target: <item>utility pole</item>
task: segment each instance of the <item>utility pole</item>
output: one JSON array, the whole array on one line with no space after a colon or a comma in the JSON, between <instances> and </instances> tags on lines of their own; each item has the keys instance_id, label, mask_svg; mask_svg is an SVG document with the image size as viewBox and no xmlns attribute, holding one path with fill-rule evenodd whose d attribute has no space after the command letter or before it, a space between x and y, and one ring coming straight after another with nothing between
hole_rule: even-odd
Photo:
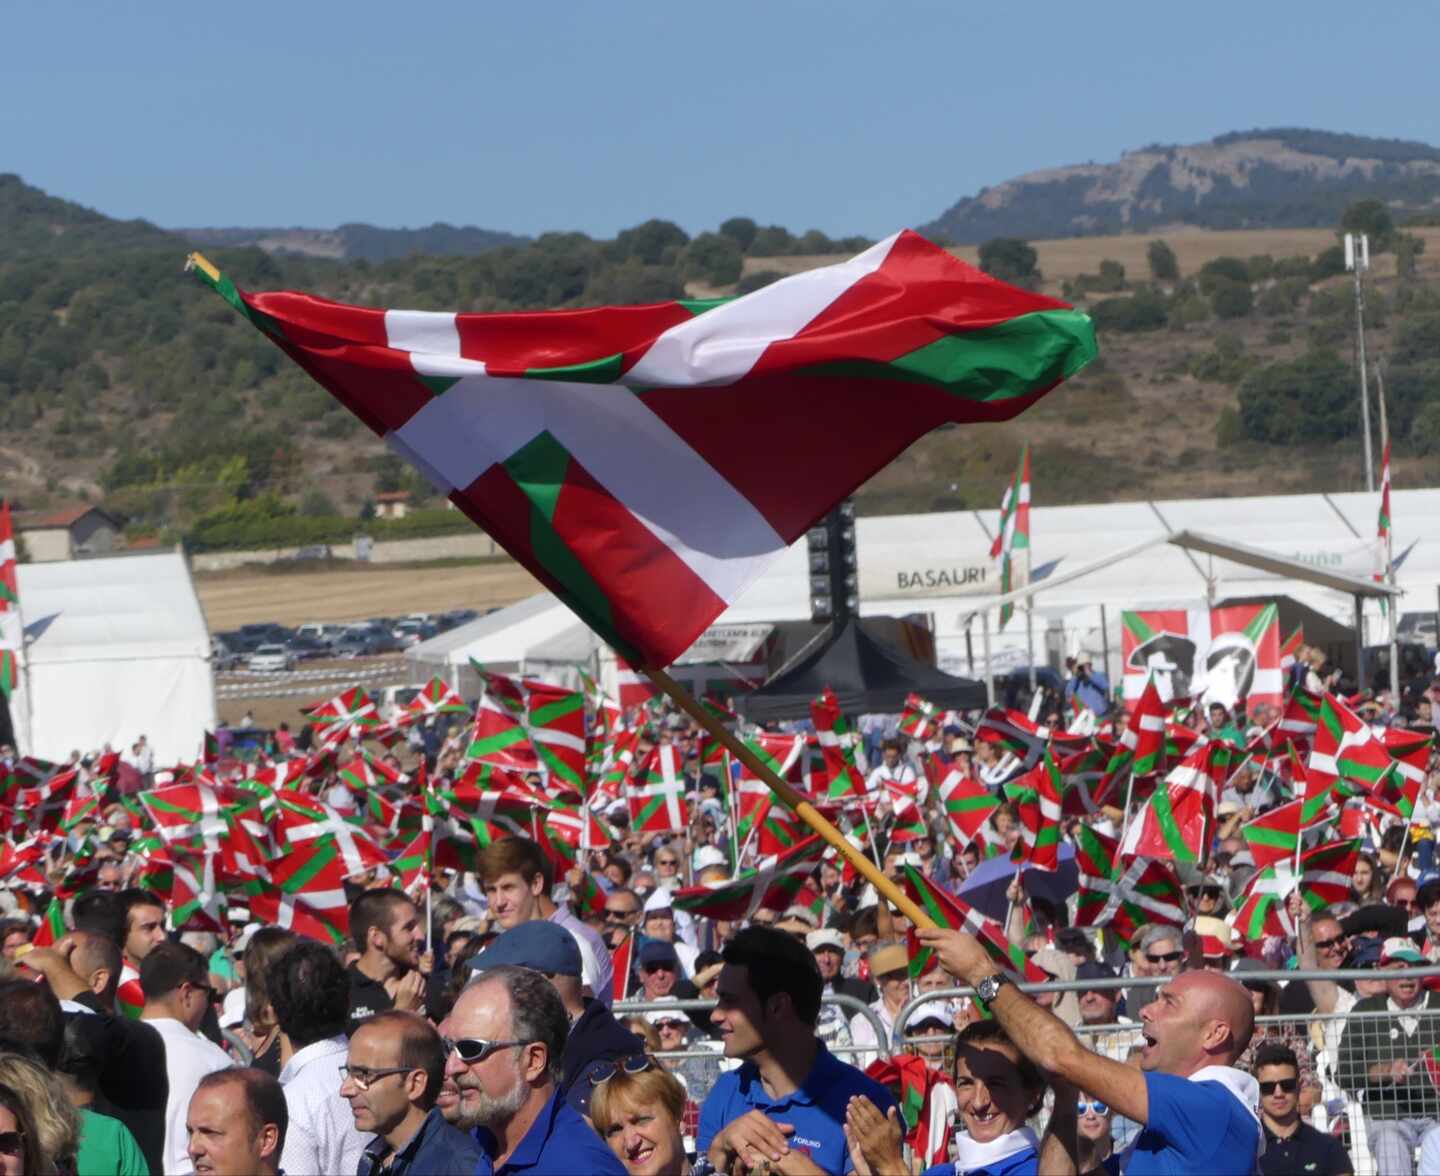
<instances>
[{"instance_id":1,"label":"utility pole","mask_svg":"<svg viewBox=\"0 0 1440 1176\"><path fill-rule=\"evenodd\" d=\"M1346 269L1353 273L1356 310L1359 380L1366 483L1367 493L1375 490L1369 416L1367 368L1364 322L1363 274L1369 267L1368 235L1347 233L1344 239Z\"/></svg>"},{"instance_id":2,"label":"utility pole","mask_svg":"<svg viewBox=\"0 0 1440 1176\"><path fill-rule=\"evenodd\" d=\"M1400 675L1398 625L1399 598L1393 596L1382 602L1389 624L1389 674L1392 703L1398 711L1400 698ZM1392 489L1393 474L1389 462L1389 439L1384 384L1384 357L1377 361L1377 393L1381 446L1386 462L1382 492ZM1384 564L1384 580L1392 589L1396 584L1393 555L1393 505L1390 505L1391 515L1386 521L1385 547L1383 552Z\"/></svg>"}]
</instances>

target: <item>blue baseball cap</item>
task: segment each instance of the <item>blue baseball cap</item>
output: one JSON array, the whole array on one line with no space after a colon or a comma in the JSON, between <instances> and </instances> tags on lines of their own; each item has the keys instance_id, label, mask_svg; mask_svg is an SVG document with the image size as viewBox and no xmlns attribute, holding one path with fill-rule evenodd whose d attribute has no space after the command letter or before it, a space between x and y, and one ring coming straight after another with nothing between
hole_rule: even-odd
<instances>
[{"instance_id":1,"label":"blue baseball cap","mask_svg":"<svg viewBox=\"0 0 1440 1176\"><path fill-rule=\"evenodd\" d=\"M541 920L525 922L499 935L481 952L467 962L476 973L503 965L523 966L545 973L579 978L582 974L582 961L578 944L570 932L560 925Z\"/></svg>"}]
</instances>

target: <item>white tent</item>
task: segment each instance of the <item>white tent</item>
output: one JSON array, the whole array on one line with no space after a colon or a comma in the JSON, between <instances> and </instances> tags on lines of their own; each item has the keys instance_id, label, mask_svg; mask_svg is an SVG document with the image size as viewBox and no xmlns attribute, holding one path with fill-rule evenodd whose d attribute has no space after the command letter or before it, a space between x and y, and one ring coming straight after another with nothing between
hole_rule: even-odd
<instances>
[{"instance_id":1,"label":"white tent","mask_svg":"<svg viewBox=\"0 0 1440 1176\"><path fill-rule=\"evenodd\" d=\"M1032 508L1031 523L1034 568L1057 576L1186 529L1349 577L1368 577L1377 567L1376 519L1379 494L1341 493L1123 503ZM865 616L929 614L941 668L960 674L981 673L982 627L977 612L990 609L999 589L997 564L988 557L998 510L867 517L856 521L861 612ZM1184 607L1234 597L1284 594L1348 626L1353 624L1353 598L1318 585L1163 542L1049 591L1035 601L1036 656L1043 657L1045 632L1071 650L1083 648L1097 654L1108 642L1114 669L1119 657L1119 611L1128 608ZM593 651L582 624L548 595L507 608L411 651L484 635L486 662L558 661L566 647L582 662ZM1392 512L1402 612L1434 609L1440 574L1440 489L1393 491ZM810 615L806 550L802 540L780 555L717 620L717 625L804 620ZM990 616L993 669L1025 661L1025 626L1021 615L999 635ZM1367 613L1370 643L1386 639L1373 603ZM1100 606L1106 606L1107 643L1100 630Z\"/></svg>"},{"instance_id":2,"label":"white tent","mask_svg":"<svg viewBox=\"0 0 1440 1176\"><path fill-rule=\"evenodd\" d=\"M17 582L27 641L19 686L12 703L12 718L21 752L53 760L65 758L72 750L92 751L108 743L119 751L145 733L158 765L193 760L200 752L204 731L216 725L216 706L207 626L183 555L177 552L19 565Z\"/></svg>"},{"instance_id":3,"label":"white tent","mask_svg":"<svg viewBox=\"0 0 1440 1176\"><path fill-rule=\"evenodd\" d=\"M578 685L577 665L593 669L602 642L565 606L550 593L540 593L422 642L406 651L410 680L418 685L438 675L467 698L478 697L480 684L470 667L472 660L495 672L537 677L569 685Z\"/></svg>"}]
</instances>

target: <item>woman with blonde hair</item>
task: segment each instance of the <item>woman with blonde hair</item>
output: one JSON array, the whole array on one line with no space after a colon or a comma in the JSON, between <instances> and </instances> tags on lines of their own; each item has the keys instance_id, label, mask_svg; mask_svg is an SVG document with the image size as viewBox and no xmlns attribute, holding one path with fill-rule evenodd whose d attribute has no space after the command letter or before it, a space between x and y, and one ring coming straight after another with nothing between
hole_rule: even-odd
<instances>
[{"instance_id":1,"label":"woman with blonde hair","mask_svg":"<svg viewBox=\"0 0 1440 1176\"><path fill-rule=\"evenodd\" d=\"M691 1170L681 1131L687 1096L679 1081L648 1055L637 1055L622 1060L596 1062L585 1075L593 1085L589 1108L592 1125L624 1165L629 1176L686 1176Z\"/></svg>"},{"instance_id":2,"label":"woman with blonde hair","mask_svg":"<svg viewBox=\"0 0 1440 1176\"><path fill-rule=\"evenodd\" d=\"M18 1092L8 1086L0 1085L0 1176L28 1176L32 1173L48 1173L56 1171L54 1166L45 1161L39 1144L38 1133L25 1100Z\"/></svg>"},{"instance_id":3,"label":"woman with blonde hair","mask_svg":"<svg viewBox=\"0 0 1440 1176\"><path fill-rule=\"evenodd\" d=\"M27 1176L34 1172L44 1176L59 1172L74 1172L80 1137L80 1119L57 1080L39 1065L17 1054L0 1054L0 1086L14 1092L23 1103L39 1158L39 1166L23 1168Z\"/></svg>"}]
</instances>

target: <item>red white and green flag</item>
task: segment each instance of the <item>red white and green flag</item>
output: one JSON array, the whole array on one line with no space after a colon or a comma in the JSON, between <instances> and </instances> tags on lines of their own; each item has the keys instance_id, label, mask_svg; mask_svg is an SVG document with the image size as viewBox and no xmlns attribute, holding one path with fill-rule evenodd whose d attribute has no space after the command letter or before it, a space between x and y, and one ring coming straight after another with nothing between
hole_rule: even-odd
<instances>
[{"instance_id":1,"label":"red white and green flag","mask_svg":"<svg viewBox=\"0 0 1440 1176\"><path fill-rule=\"evenodd\" d=\"M1267 935L1294 936L1295 929L1286 906L1288 898L1297 889L1293 859L1276 862L1256 874L1246 887L1244 898L1236 914L1234 925L1247 939L1254 940ZM1304 903L1314 912L1347 898L1362 842L1357 839L1322 844L1301 854L1299 888Z\"/></svg>"},{"instance_id":2,"label":"red white and green flag","mask_svg":"<svg viewBox=\"0 0 1440 1176\"><path fill-rule=\"evenodd\" d=\"M924 741L934 736L939 730L942 711L934 704L927 701L917 694L911 693L906 697L899 725L900 733L915 740Z\"/></svg>"},{"instance_id":3,"label":"red white and green flag","mask_svg":"<svg viewBox=\"0 0 1440 1176\"><path fill-rule=\"evenodd\" d=\"M1028 443L1023 446L1020 461L1002 499L998 529L990 551L991 559L1000 559L1000 594L1009 593L1027 582L1030 534L1031 464L1030 448ZM998 626L1002 630L1013 615L1013 602L1001 606ZM1024 552L1027 561L1024 567L1017 565L1017 552Z\"/></svg>"},{"instance_id":4,"label":"red white and green flag","mask_svg":"<svg viewBox=\"0 0 1440 1176\"><path fill-rule=\"evenodd\" d=\"M1215 740L1197 745L1164 779L1141 810L1131 819L1124 832L1121 849L1122 858L1127 861L1139 857L1191 862L1199 862L1208 856L1206 841L1213 831L1215 805L1231 751Z\"/></svg>"},{"instance_id":5,"label":"red white and green flag","mask_svg":"<svg viewBox=\"0 0 1440 1176\"><path fill-rule=\"evenodd\" d=\"M970 843L980 832L1000 805L1000 801L985 788L958 769L952 769L940 783L937 792L943 809L958 846L962 847Z\"/></svg>"},{"instance_id":6,"label":"red white and green flag","mask_svg":"<svg viewBox=\"0 0 1440 1176\"><path fill-rule=\"evenodd\" d=\"M940 887L912 866L902 865L902 887L908 897L930 916L937 927L963 931L975 937L994 962L1017 978L1031 983L1044 983L1049 977L1026 957L1021 946L1009 943L999 923L972 907L962 899ZM913 930L908 933L911 977L919 977L939 964L932 950L921 946Z\"/></svg>"},{"instance_id":7,"label":"red white and green flag","mask_svg":"<svg viewBox=\"0 0 1440 1176\"><path fill-rule=\"evenodd\" d=\"M499 314L459 314L350 307L296 292L245 293L201 258L192 258L197 273L553 591L632 665L666 665L675 660L765 567L822 515L921 436L941 424L1012 418L1096 356L1092 323L1067 304L997 282L907 230L840 264L801 273L734 300ZM812 429L817 402L840 431Z\"/></svg>"},{"instance_id":8,"label":"red white and green flag","mask_svg":"<svg viewBox=\"0 0 1440 1176\"><path fill-rule=\"evenodd\" d=\"M819 835L812 835L780 854L767 855L759 859L753 869L744 871L735 879L683 888L673 893L672 906L692 914L729 921L750 919L759 908L781 911L787 908L815 870L826 847Z\"/></svg>"},{"instance_id":9,"label":"red white and green flag","mask_svg":"<svg viewBox=\"0 0 1440 1176\"><path fill-rule=\"evenodd\" d=\"M1006 791L1016 806L1020 821L1021 835L1012 852L1012 860L1049 872L1057 871L1060 839L1060 826L1065 788L1063 777L1048 747L1041 763L1025 775L1006 785Z\"/></svg>"},{"instance_id":10,"label":"red white and green flag","mask_svg":"<svg viewBox=\"0 0 1440 1176\"><path fill-rule=\"evenodd\" d=\"M248 901L252 916L261 922L294 930L298 934L342 945L348 933L348 904L343 883L347 872L343 857L333 841L319 840L293 850L272 863L272 883L258 885Z\"/></svg>"},{"instance_id":11,"label":"red white and green flag","mask_svg":"<svg viewBox=\"0 0 1440 1176\"><path fill-rule=\"evenodd\" d=\"M656 745L648 754L626 784L626 793L631 828L635 833L654 832L682 832L688 825L688 810L685 798L685 781L674 745Z\"/></svg>"},{"instance_id":12,"label":"red white and green flag","mask_svg":"<svg viewBox=\"0 0 1440 1176\"><path fill-rule=\"evenodd\" d=\"M371 734L382 724L374 699L361 687L355 685L333 698L302 709L323 745L328 747L348 739L362 739Z\"/></svg>"},{"instance_id":13,"label":"red white and green flag","mask_svg":"<svg viewBox=\"0 0 1440 1176\"><path fill-rule=\"evenodd\" d=\"M437 715L448 714L468 716L472 710L452 687L437 676L431 679L421 691L405 705L407 719L412 722Z\"/></svg>"},{"instance_id":14,"label":"red white and green flag","mask_svg":"<svg viewBox=\"0 0 1440 1176\"><path fill-rule=\"evenodd\" d=\"M809 705L825 767L827 796L832 799L865 796L865 780L858 767L856 757L856 735L841 710L838 699L831 688L826 687L822 694Z\"/></svg>"},{"instance_id":15,"label":"red white and green flag","mask_svg":"<svg viewBox=\"0 0 1440 1176\"><path fill-rule=\"evenodd\" d=\"M0 501L0 695L9 700L19 682L19 661L23 644L23 625L21 621L18 587L18 563L13 533L9 500Z\"/></svg>"},{"instance_id":16,"label":"red white and green flag","mask_svg":"<svg viewBox=\"0 0 1440 1176\"><path fill-rule=\"evenodd\" d=\"M1334 695L1327 691L1320 703L1317 728L1307 765L1307 775L1314 789L1334 789L1338 781L1345 781L1368 793L1390 768L1391 756L1386 746L1367 724Z\"/></svg>"},{"instance_id":17,"label":"red white and green flag","mask_svg":"<svg viewBox=\"0 0 1440 1176\"><path fill-rule=\"evenodd\" d=\"M1165 709L1153 676L1148 678L1134 709L1127 729L1122 736L1122 742L1133 749L1132 775L1143 776L1165 772L1167 767L1166 726Z\"/></svg>"},{"instance_id":18,"label":"red white and green flag","mask_svg":"<svg viewBox=\"0 0 1440 1176\"><path fill-rule=\"evenodd\" d=\"M51 899L32 941L33 946L38 948L51 947L67 934L64 919L64 904L58 896Z\"/></svg>"},{"instance_id":19,"label":"red white and green flag","mask_svg":"<svg viewBox=\"0 0 1440 1176\"><path fill-rule=\"evenodd\" d=\"M1107 778L1109 764L1114 744L1095 736L1094 745L1088 749L1061 757L1057 762L1066 785L1062 799L1063 815L1082 817L1099 815L1102 808L1113 803L1113 787Z\"/></svg>"},{"instance_id":20,"label":"red white and green flag","mask_svg":"<svg viewBox=\"0 0 1440 1176\"><path fill-rule=\"evenodd\" d=\"M1293 859L1299 846L1305 800L1301 798L1276 807L1264 813L1242 826L1241 832L1248 845L1257 869L1263 869L1277 862Z\"/></svg>"}]
</instances>

